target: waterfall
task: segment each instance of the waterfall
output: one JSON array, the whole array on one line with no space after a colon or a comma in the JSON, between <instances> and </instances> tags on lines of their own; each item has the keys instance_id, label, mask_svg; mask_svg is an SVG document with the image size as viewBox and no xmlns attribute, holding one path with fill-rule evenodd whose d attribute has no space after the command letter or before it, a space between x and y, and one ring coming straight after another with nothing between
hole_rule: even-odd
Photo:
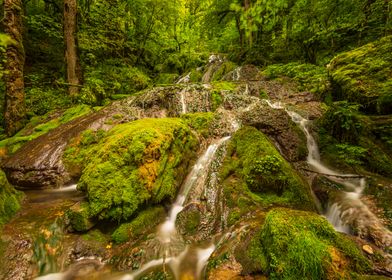
<instances>
[{"instance_id":1,"label":"waterfall","mask_svg":"<svg viewBox=\"0 0 392 280\"><path fill-rule=\"evenodd\" d=\"M232 77L233 81L239 81L241 77L241 71L242 67L241 66L236 68L235 68L233 72Z\"/></svg>"},{"instance_id":2,"label":"waterfall","mask_svg":"<svg viewBox=\"0 0 392 280\"><path fill-rule=\"evenodd\" d=\"M184 205L188 198L190 191L196 188L205 186L206 184L208 171L214 159L219 148L229 140L231 136L227 136L210 145L205 152L197 161L185 180L175 202L173 204L165 221L158 227L157 236L164 249L162 258L148 262L139 269L127 275L120 279L129 280L137 278L147 271L154 267L167 264L171 269L176 279L181 279L182 271L182 267L185 261L193 260L192 266L192 271L186 271L187 276L190 272L195 278L191 279L200 279L202 273L209 258L215 249L215 244L210 244L207 248L202 248L186 246L182 252L176 256L171 255L171 247L182 241L176 229L175 224L178 214L184 209Z\"/></svg>"},{"instance_id":3,"label":"waterfall","mask_svg":"<svg viewBox=\"0 0 392 280\"><path fill-rule=\"evenodd\" d=\"M188 73L188 74L180 78L176 83L177 84L189 83L190 82L190 78L191 72Z\"/></svg>"},{"instance_id":4,"label":"waterfall","mask_svg":"<svg viewBox=\"0 0 392 280\"><path fill-rule=\"evenodd\" d=\"M361 178L358 183L358 179L352 179L352 174L342 174L334 171L323 164L320 159L320 155L318 146L308 127L308 120L297 113L289 110L280 102L273 103L268 100L265 100L270 107L276 109L284 109L294 122L299 125L302 130L305 134L307 141L308 154L307 159L308 164L316 171L331 177L332 180L343 185L347 188L344 194L344 199L349 200L347 199L360 201L360 196L366 185L365 178ZM342 219L343 213L340 206L336 203L329 206L325 214L325 216L328 220L335 228L336 230L347 233L349 232L349 227Z\"/></svg>"},{"instance_id":5,"label":"waterfall","mask_svg":"<svg viewBox=\"0 0 392 280\"><path fill-rule=\"evenodd\" d=\"M186 88L180 91L180 98L182 109L182 114L186 114L187 113L187 109L185 97Z\"/></svg>"}]
</instances>

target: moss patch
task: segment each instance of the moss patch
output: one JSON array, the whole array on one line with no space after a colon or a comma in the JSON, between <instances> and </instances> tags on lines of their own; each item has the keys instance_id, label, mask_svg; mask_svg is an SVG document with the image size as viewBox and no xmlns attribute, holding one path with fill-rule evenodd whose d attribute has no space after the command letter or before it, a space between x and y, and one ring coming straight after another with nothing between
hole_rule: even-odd
<instances>
[{"instance_id":1,"label":"moss patch","mask_svg":"<svg viewBox=\"0 0 392 280\"><path fill-rule=\"evenodd\" d=\"M0 227L6 223L20 208L20 201L24 194L15 190L9 183L4 172L0 169Z\"/></svg>"},{"instance_id":2,"label":"moss patch","mask_svg":"<svg viewBox=\"0 0 392 280\"><path fill-rule=\"evenodd\" d=\"M227 201L227 205L230 209L228 220L229 225L240 219L240 217L251 210L252 206L259 205L265 207L269 207L275 204L280 205L293 206L301 209L314 210L313 201L310 194L310 188L288 163L281 156L265 135L253 127L244 127L237 132L228 146L227 155L220 172L220 176L223 182L223 190Z\"/></svg>"},{"instance_id":3,"label":"moss patch","mask_svg":"<svg viewBox=\"0 0 392 280\"><path fill-rule=\"evenodd\" d=\"M176 195L178 188L186 175L189 161L193 158L197 142L190 129L182 119L143 119L131 123L118 125L107 133L102 139L97 140L97 143L84 146L80 142L67 151L65 161L71 158L78 158L79 168L83 172L77 188L87 193L90 215L105 219L120 220L126 220L133 216L141 205L148 203L159 203L166 199L172 199Z\"/></svg>"},{"instance_id":4,"label":"moss patch","mask_svg":"<svg viewBox=\"0 0 392 280\"><path fill-rule=\"evenodd\" d=\"M132 238L136 238L138 237L147 230L159 224L165 216L166 213L163 207L154 207L149 209L148 209L141 212L133 219L129 223L125 223L121 225L116 229L112 235L112 238L115 243L122 243L127 241Z\"/></svg>"},{"instance_id":5,"label":"moss patch","mask_svg":"<svg viewBox=\"0 0 392 280\"><path fill-rule=\"evenodd\" d=\"M187 124L201 135L204 137L208 137L209 133L210 126L215 117L214 113L208 112L206 113L192 113L181 115L181 118L184 119Z\"/></svg>"},{"instance_id":6,"label":"moss patch","mask_svg":"<svg viewBox=\"0 0 392 280\"><path fill-rule=\"evenodd\" d=\"M392 36L388 36L379 40L348 52L339 55L331 61L329 70L335 90L333 95L337 99L344 99L362 104L364 111L372 113L387 114L392 113L392 70L390 66L392 63Z\"/></svg>"},{"instance_id":7,"label":"moss patch","mask_svg":"<svg viewBox=\"0 0 392 280\"><path fill-rule=\"evenodd\" d=\"M326 69L322 67L311 64L304 64L296 62L285 64L277 64L271 65L267 67L263 70L262 74L266 75L270 79L276 79L280 77L285 76L293 79L297 84L297 91L309 91L316 94L321 95L325 95L330 89L330 85Z\"/></svg>"},{"instance_id":8,"label":"moss patch","mask_svg":"<svg viewBox=\"0 0 392 280\"><path fill-rule=\"evenodd\" d=\"M339 279L350 278L348 272L353 271L361 273L370 270L370 265L355 244L345 237L336 232L326 219L314 213L295 210L283 209L274 209L267 214L265 223L260 234L260 241L263 245L264 251L268 260L269 266L269 272L271 279Z\"/></svg>"}]
</instances>

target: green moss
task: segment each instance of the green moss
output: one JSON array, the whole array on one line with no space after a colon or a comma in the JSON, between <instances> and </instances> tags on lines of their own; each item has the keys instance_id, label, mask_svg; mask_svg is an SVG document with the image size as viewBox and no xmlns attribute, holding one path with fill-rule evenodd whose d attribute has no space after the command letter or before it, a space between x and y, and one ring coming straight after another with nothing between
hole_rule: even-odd
<instances>
[{"instance_id":1,"label":"green moss","mask_svg":"<svg viewBox=\"0 0 392 280\"><path fill-rule=\"evenodd\" d=\"M155 85L170 85L175 83L176 79L178 79L178 74L166 73L160 73L155 80Z\"/></svg>"},{"instance_id":2,"label":"green moss","mask_svg":"<svg viewBox=\"0 0 392 280\"><path fill-rule=\"evenodd\" d=\"M337 233L325 218L313 213L295 210L283 209L274 209L268 213L260 235L260 239L263 245L264 251L268 261L270 279L340 279L349 278L349 271L355 271L361 273L370 269L370 264L355 245L345 237Z\"/></svg>"},{"instance_id":3,"label":"green moss","mask_svg":"<svg viewBox=\"0 0 392 280\"><path fill-rule=\"evenodd\" d=\"M138 214L131 222L122 224L116 229L112 235L112 238L115 243L124 243L132 238L136 238L138 237L147 230L159 224L165 216L166 213L163 207L154 207L143 211Z\"/></svg>"},{"instance_id":4,"label":"green moss","mask_svg":"<svg viewBox=\"0 0 392 280\"><path fill-rule=\"evenodd\" d=\"M392 63L392 36L388 36L379 40L348 52L339 55L331 61L329 70L335 90L333 96L337 99L346 99L352 102L357 102L363 105L364 111L371 113L388 114L392 113L392 71L390 66Z\"/></svg>"},{"instance_id":5,"label":"green moss","mask_svg":"<svg viewBox=\"0 0 392 280\"><path fill-rule=\"evenodd\" d=\"M327 70L323 67L318 66L311 64L304 64L296 62L285 64L276 64L268 66L262 73L270 79L275 79L284 76L290 77L297 83L298 87L298 91L308 91L324 96L329 92L330 88L330 84L328 79Z\"/></svg>"},{"instance_id":6,"label":"green moss","mask_svg":"<svg viewBox=\"0 0 392 280\"><path fill-rule=\"evenodd\" d=\"M189 161L193 158L197 142L192 132L182 119L143 119L131 123L118 125L110 131L96 143L85 146L78 140L76 145L67 150L66 160L72 157L78 158L79 167L82 172L78 187L87 194L91 215L106 219L125 220L133 216L141 205L148 203L158 203L166 199L173 199L186 173Z\"/></svg>"},{"instance_id":7,"label":"green moss","mask_svg":"<svg viewBox=\"0 0 392 280\"><path fill-rule=\"evenodd\" d=\"M185 121L188 125L189 126L196 131L201 135L204 137L208 137L210 132L210 126L215 117L214 113L208 112L206 113L192 113L181 115L181 118L185 120Z\"/></svg>"},{"instance_id":8,"label":"green moss","mask_svg":"<svg viewBox=\"0 0 392 280\"><path fill-rule=\"evenodd\" d=\"M8 153L11 154L16 152L23 144L36 138L63 124L64 124L81 116L89 113L92 111L90 107L86 105L77 105L79 106L72 107L65 111L60 115L52 117L53 113L50 113L44 116L37 116L32 118L25 128L20 131L14 136L6 139L0 142L0 149L3 149L4 153Z\"/></svg>"},{"instance_id":9,"label":"green moss","mask_svg":"<svg viewBox=\"0 0 392 280\"><path fill-rule=\"evenodd\" d=\"M0 169L0 227L6 223L20 208L20 201L23 196L21 192L15 190L9 183L4 172Z\"/></svg>"},{"instance_id":10,"label":"green moss","mask_svg":"<svg viewBox=\"0 0 392 280\"><path fill-rule=\"evenodd\" d=\"M93 227L95 223L94 222L90 217L91 217L89 204L86 202L82 202L74 205L69 209L67 210L65 214L70 223L70 227L71 226L73 230L81 232L87 231Z\"/></svg>"},{"instance_id":11,"label":"green moss","mask_svg":"<svg viewBox=\"0 0 392 280\"><path fill-rule=\"evenodd\" d=\"M211 80L214 81L218 81L222 79L225 75L234 70L237 66L236 64L230 61L225 61L213 75Z\"/></svg>"},{"instance_id":12,"label":"green moss","mask_svg":"<svg viewBox=\"0 0 392 280\"><path fill-rule=\"evenodd\" d=\"M304 181L286 161L279 153L264 134L252 127L244 127L235 134L230 145L234 145L235 154L239 161L239 165L229 164L236 168L236 172L250 190L255 193L266 194L271 194L275 196L281 197L290 204L304 209L314 209L309 187Z\"/></svg>"},{"instance_id":13,"label":"green moss","mask_svg":"<svg viewBox=\"0 0 392 280\"><path fill-rule=\"evenodd\" d=\"M91 230L81 236L83 240L87 241L98 242L104 244L108 243L109 240L108 237L99 230L98 229L95 229Z\"/></svg>"}]
</instances>

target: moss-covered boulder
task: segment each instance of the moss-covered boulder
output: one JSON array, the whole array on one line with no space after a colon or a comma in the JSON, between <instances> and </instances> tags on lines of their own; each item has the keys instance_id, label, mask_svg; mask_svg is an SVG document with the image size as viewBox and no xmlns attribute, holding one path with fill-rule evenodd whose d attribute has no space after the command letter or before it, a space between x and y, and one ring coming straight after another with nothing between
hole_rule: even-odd
<instances>
[{"instance_id":1,"label":"moss-covered boulder","mask_svg":"<svg viewBox=\"0 0 392 280\"><path fill-rule=\"evenodd\" d=\"M127 241L133 238L137 238L143 233L154 228L163 220L166 214L165 209L161 206L156 206L158 207L153 207L145 210L139 213L139 215L127 223L124 223L117 228L112 234L112 238L115 243L122 243Z\"/></svg>"},{"instance_id":2,"label":"moss-covered boulder","mask_svg":"<svg viewBox=\"0 0 392 280\"><path fill-rule=\"evenodd\" d=\"M197 146L197 142L191 130L182 119L145 119L116 126L95 144L71 147L71 152L66 153L65 162L77 161L82 167L82 175L78 184L79 189L86 192L89 204L89 214L101 218L117 220L126 220L133 216L140 207L148 203L159 203L166 199L174 198L178 189L186 175L189 163L193 156Z\"/></svg>"},{"instance_id":3,"label":"moss-covered boulder","mask_svg":"<svg viewBox=\"0 0 392 280\"><path fill-rule=\"evenodd\" d=\"M356 102L363 105L363 110L370 113L388 114L392 113L392 69L390 66L392 63L392 36L388 36L379 40L348 52L340 54L331 61L329 69L334 89L334 97L337 99L345 99L352 102Z\"/></svg>"},{"instance_id":4,"label":"moss-covered boulder","mask_svg":"<svg viewBox=\"0 0 392 280\"><path fill-rule=\"evenodd\" d=\"M283 157L279 153L264 134L253 127L244 127L237 132L233 137L231 143L229 144L227 157L222 167L221 175L224 179L224 191L228 197L228 204L233 201L246 211L249 211L249 199L260 203L265 206L276 203L282 205L289 205L298 207L302 209L312 210L314 207L310 192L310 188L307 183L303 180ZM241 210L237 213L238 218L242 215ZM233 212L229 217L233 218Z\"/></svg>"},{"instance_id":5,"label":"moss-covered boulder","mask_svg":"<svg viewBox=\"0 0 392 280\"><path fill-rule=\"evenodd\" d=\"M268 273L271 279L351 279L352 273L357 273L361 274L370 270L370 264L353 242L343 235L337 233L325 218L314 213L280 208L276 208L268 213L259 238L266 256L268 265Z\"/></svg>"},{"instance_id":6,"label":"moss-covered boulder","mask_svg":"<svg viewBox=\"0 0 392 280\"><path fill-rule=\"evenodd\" d=\"M19 210L20 206L19 202L22 197L22 193L15 190L9 183L6 177L4 172L0 169L0 227L6 223L15 213Z\"/></svg>"}]
</instances>

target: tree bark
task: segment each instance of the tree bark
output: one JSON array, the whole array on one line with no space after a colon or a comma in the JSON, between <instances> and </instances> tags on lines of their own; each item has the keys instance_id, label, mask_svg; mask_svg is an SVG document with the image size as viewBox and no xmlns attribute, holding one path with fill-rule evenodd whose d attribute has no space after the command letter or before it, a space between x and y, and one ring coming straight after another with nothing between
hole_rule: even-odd
<instances>
[{"instance_id":1,"label":"tree bark","mask_svg":"<svg viewBox=\"0 0 392 280\"><path fill-rule=\"evenodd\" d=\"M77 96L80 90L81 78L81 69L78 56L78 51L76 34L77 30L77 0L64 0L64 20L63 25L64 31L65 49L65 53L66 71L67 81L69 85L68 90L69 95L73 98Z\"/></svg>"},{"instance_id":2,"label":"tree bark","mask_svg":"<svg viewBox=\"0 0 392 280\"><path fill-rule=\"evenodd\" d=\"M6 88L5 97L4 110L5 130L7 135L11 136L23 127L26 117L24 83L23 73L25 60L25 54L23 46L23 11L22 0L4 0L4 32L12 38L12 43L7 47L6 52L5 72L4 79Z\"/></svg>"}]
</instances>

